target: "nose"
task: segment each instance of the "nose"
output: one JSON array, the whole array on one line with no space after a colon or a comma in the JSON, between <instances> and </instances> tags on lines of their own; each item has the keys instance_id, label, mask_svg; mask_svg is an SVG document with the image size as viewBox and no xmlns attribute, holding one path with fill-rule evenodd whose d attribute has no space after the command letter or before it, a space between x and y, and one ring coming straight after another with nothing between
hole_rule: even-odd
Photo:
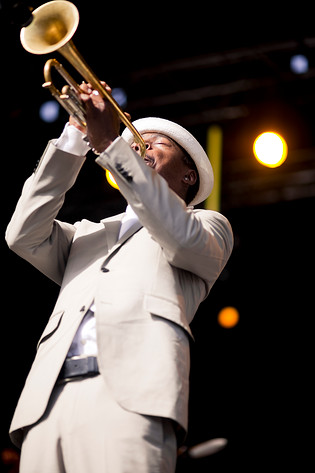
<instances>
[{"instance_id":1,"label":"nose","mask_svg":"<svg viewBox=\"0 0 315 473\"><path fill-rule=\"evenodd\" d=\"M141 149L139 144L137 143L133 143L131 146L131 148L139 154L141 153ZM145 143L146 149L147 150L149 150L151 147L149 143Z\"/></svg>"}]
</instances>

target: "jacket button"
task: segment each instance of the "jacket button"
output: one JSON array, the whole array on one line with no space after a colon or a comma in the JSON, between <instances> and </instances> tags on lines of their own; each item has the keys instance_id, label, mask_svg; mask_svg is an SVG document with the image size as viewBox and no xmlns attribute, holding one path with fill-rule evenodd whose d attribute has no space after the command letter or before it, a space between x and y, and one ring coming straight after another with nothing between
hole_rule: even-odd
<instances>
[{"instance_id":1,"label":"jacket button","mask_svg":"<svg viewBox=\"0 0 315 473\"><path fill-rule=\"evenodd\" d=\"M101 267L101 271L105 273L110 271L109 270L109 269L105 267Z\"/></svg>"}]
</instances>

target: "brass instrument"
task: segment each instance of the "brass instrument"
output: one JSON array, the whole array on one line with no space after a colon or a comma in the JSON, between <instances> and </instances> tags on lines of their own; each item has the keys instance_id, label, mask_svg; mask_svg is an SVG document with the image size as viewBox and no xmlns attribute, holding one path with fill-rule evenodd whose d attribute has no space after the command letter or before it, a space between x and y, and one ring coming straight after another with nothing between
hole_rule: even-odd
<instances>
[{"instance_id":1,"label":"brass instrument","mask_svg":"<svg viewBox=\"0 0 315 473\"><path fill-rule=\"evenodd\" d=\"M33 20L28 26L22 28L21 33L21 42L24 48L29 52L35 54L46 54L57 51L65 57L87 82L91 84L92 88L98 91L102 97L108 100L112 105L118 114L120 119L129 129L133 135L135 140L139 144L141 151L141 156L144 157L146 148L143 138L135 128L112 96L108 93L92 70L89 67L81 55L76 48L71 39L77 28L79 21L79 14L75 5L69 1L61 0L56 0L43 4L32 12ZM72 116L84 127L86 126L84 107L79 97L80 92L80 87L76 82L60 63L55 59L49 59L46 63L44 69L45 82L42 86L49 89L52 94L67 111ZM62 93L56 88L52 80L51 71L53 67L66 81L69 85L62 88Z\"/></svg>"}]
</instances>

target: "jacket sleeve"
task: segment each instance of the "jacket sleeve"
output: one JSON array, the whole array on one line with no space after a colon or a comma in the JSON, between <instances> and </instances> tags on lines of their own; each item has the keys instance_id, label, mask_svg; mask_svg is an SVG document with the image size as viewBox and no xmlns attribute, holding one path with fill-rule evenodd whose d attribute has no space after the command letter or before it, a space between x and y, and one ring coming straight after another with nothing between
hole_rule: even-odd
<instances>
[{"instance_id":1,"label":"jacket sleeve","mask_svg":"<svg viewBox=\"0 0 315 473\"><path fill-rule=\"evenodd\" d=\"M61 284L71 243L76 226L55 220L57 215L64 201L65 194L73 185L85 158L66 153L58 149L50 142L45 151L36 170L27 180L24 185L21 196L6 231L6 240L8 245L13 251L26 260L58 284Z\"/></svg>"},{"instance_id":2,"label":"jacket sleeve","mask_svg":"<svg viewBox=\"0 0 315 473\"><path fill-rule=\"evenodd\" d=\"M230 224L224 216L216 212L208 210L194 210L187 208L185 202L174 193L168 186L167 181L145 164L136 152L121 138L117 138L108 149L97 158L97 163L112 172L122 193L137 215L140 221L162 248L170 264L189 271L212 283L219 275L226 263L231 253L233 245L233 236Z\"/></svg>"}]
</instances>

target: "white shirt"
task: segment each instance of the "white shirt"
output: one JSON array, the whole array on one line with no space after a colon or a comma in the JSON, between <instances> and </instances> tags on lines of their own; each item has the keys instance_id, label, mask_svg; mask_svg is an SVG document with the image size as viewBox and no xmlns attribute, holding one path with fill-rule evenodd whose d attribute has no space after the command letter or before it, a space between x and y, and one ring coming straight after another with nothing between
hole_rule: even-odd
<instances>
[{"instance_id":1,"label":"white shirt","mask_svg":"<svg viewBox=\"0 0 315 473\"><path fill-rule=\"evenodd\" d=\"M122 220L118 239L120 239L129 229L132 225L138 221L138 217L137 216L130 205L129 204L126 208L125 214Z\"/></svg>"},{"instance_id":2,"label":"white shirt","mask_svg":"<svg viewBox=\"0 0 315 473\"><path fill-rule=\"evenodd\" d=\"M95 304L93 303L85 315L77 331L69 350L67 357L80 356L97 356L96 325L94 313L95 313ZM84 139L83 133L75 127L67 123L61 135L54 143L55 146L63 151L79 156L86 155L90 148ZM120 239L124 234L138 219L132 208L128 205L126 209L126 212L123 218L118 238Z\"/></svg>"}]
</instances>

